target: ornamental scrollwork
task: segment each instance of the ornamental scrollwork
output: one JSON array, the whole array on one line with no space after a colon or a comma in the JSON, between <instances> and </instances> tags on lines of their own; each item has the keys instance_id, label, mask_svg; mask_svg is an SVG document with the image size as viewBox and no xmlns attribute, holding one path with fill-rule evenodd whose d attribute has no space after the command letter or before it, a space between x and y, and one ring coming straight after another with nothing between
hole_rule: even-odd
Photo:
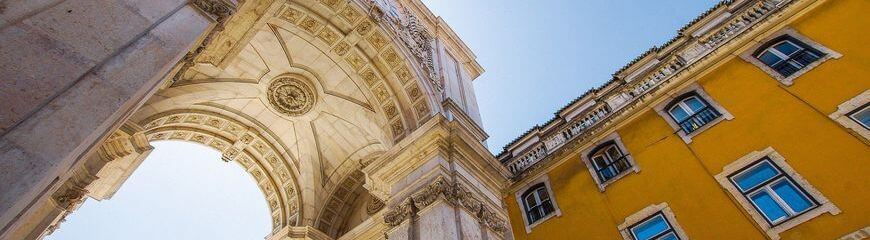
<instances>
[{"instance_id":1,"label":"ornamental scrollwork","mask_svg":"<svg viewBox=\"0 0 870 240\"><path fill-rule=\"evenodd\" d=\"M452 206L463 208L477 218L480 223L490 228L497 233L503 233L506 229L506 221L500 218L496 212L486 207L483 202L473 196L474 195L459 184L450 182L442 177L441 176L428 185L410 196L384 215L385 222L391 227L397 226L416 213L417 209L425 208L435 202L440 198Z\"/></svg>"}]
</instances>

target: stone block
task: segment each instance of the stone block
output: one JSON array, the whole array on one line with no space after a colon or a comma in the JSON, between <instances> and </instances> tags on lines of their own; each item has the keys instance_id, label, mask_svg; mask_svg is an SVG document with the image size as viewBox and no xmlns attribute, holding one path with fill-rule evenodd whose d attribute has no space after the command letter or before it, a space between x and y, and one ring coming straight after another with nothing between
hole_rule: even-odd
<instances>
[{"instance_id":1,"label":"stone block","mask_svg":"<svg viewBox=\"0 0 870 240\"><path fill-rule=\"evenodd\" d=\"M145 32L154 23L114 0L66 0L23 21L22 24L63 45L68 49L91 61L100 62L107 58Z\"/></svg>"},{"instance_id":2,"label":"stone block","mask_svg":"<svg viewBox=\"0 0 870 240\"><path fill-rule=\"evenodd\" d=\"M0 64L0 75L4 76L4 80L0 82L0 102L4 103L5 108L0 108L0 133L7 131L10 127L21 120L40 106L65 89L97 63L79 55L72 50L30 29L15 26L11 26L0 31Z\"/></svg>"},{"instance_id":3,"label":"stone block","mask_svg":"<svg viewBox=\"0 0 870 240\"><path fill-rule=\"evenodd\" d=\"M150 21L155 22L171 13L171 12L179 7L184 4L186 4L190 1L182 0L150 0L146 1L138 0L121 0L121 3L132 9Z\"/></svg>"}]
</instances>

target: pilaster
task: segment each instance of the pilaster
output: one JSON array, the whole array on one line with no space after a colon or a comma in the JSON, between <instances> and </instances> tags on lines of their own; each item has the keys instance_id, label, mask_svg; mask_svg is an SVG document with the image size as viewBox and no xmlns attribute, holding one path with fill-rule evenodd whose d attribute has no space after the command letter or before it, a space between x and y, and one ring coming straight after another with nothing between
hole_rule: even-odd
<instances>
[{"instance_id":1,"label":"pilaster","mask_svg":"<svg viewBox=\"0 0 870 240\"><path fill-rule=\"evenodd\" d=\"M387 207L382 220L388 225L384 234L389 239L407 239L412 240L435 239L505 239L508 235L507 214L498 197L507 180L507 170L487 162L495 160L482 144L481 134L473 126L471 121L462 121L463 118L441 114L435 116L406 139L364 169L366 176L366 188L376 196L385 200Z\"/></svg>"}]
</instances>

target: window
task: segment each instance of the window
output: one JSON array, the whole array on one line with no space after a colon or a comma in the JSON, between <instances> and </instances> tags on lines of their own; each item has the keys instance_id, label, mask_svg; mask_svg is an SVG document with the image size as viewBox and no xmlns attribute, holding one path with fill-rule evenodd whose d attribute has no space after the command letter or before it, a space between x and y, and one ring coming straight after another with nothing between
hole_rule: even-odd
<instances>
[{"instance_id":1,"label":"window","mask_svg":"<svg viewBox=\"0 0 870 240\"><path fill-rule=\"evenodd\" d=\"M741 58L757 67L786 86L793 84L795 79L826 61L830 59L839 59L842 55L802 35L790 27L786 27L772 34L771 37L756 46L745 51L740 54Z\"/></svg>"},{"instance_id":2,"label":"window","mask_svg":"<svg viewBox=\"0 0 870 240\"><path fill-rule=\"evenodd\" d=\"M599 140L596 146L584 149L580 155L580 158L587 167L591 177L598 187L600 192L604 192L606 186L613 183L632 172L639 172L640 168L628 152L619 135L614 132Z\"/></svg>"},{"instance_id":3,"label":"window","mask_svg":"<svg viewBox=\"0 0 870 240\"><path fill-rule=\"evenodd\" d=\"M730 178L732 182L740 191L765 218L769 224L775 225L792 218L805 212L818 205L812 198L780 169L773 164L769 159L765 158L751 166L731 176Z\"/></svg>"},{"instance_id":4,"label":"window","mask_svg":"<svg viewBox=\"0 0 870 240\"><path fill-rule=\"evenodd\" d=\"M548 193L548 190L544 183L539 183L523 193L522 197L526 215L529 223L535 223L554 213L555 209Z\"/></svg>"},{"instance_id":5,"label":"window","mask_svg":"<svg viewBox=\"0 0 870 240\"><path fill-rule=\"evenodd\" d=\"M591 153L589 158L593 164L600 182L605 182L615 177L619 174L632 168L631 164L626 157L615 143L612 141L598 147Z\"/></svg>"},{"instance_id":6,"label":"window","mask_svg":"<svg viewBox=\"0 0 870 240\"><path fill-rule=\"evenodd\" d=\"M868 130L870 130L870 104L865 104L865 105L849 114L849 118L853 120L859 124L864 128Z\"/></svg>"},{"instance_id":7,"label":"window","mask_svg":"<svg viewBox=\"0 0 870 240\"><path fill-rule=\"evenodd\" d=\"M526 233L531 233L533 228L540 224L542 224L551 218L561 216L561 211L555 198L549 181L549 177L545 174L534 180L524 185L524 187L515 192L515 198L517 203L518 209L522 216L522 220L525 224Z\"/></svg>"},{"instance_id":8,"label":"window","mask_svg":"<svg viewBox=\"0 0 870 240\"><path fill-rule=\"evenodd\" d=\"M693 132L713 121L720 117L722 114L697 95L691 92L690 94L678 99L672 103L668 109L668 113L684 133L688 134Z\"/></svg>"},{"instance_id":9,"label":"window","mask_svg":"<svg viewBox=\"0 0 870 240\"><path fill-rule=\"evenodd\" d=\"M779 239L779 234L825 213L836 215L840 213L840 209L836 206L791 167L780 154L770 146L762 150L752 152L725 166L721 172L714 177L717 181L734 199L757 225L765 232L769 239Z\"/></svg>"},{"instance_id":10,"label":"window","mask_svg":"<svg viewBox=\"0 0 870 240\"><path fill-rule=\"evenodd\" d=\"M650 205L639 211L625 218L625 221L619 225L617 227L624 240L670 240L689 239L677 221L676 216L667 203L663 203Z\"/></svg>"},{"instance_id":11,"label":"window","mask_svg":"<svg viewBox=\"0 0 870 240\"><path fill-rule=\"evenodd\" d=\"M803 43L792 37L786 35L770 42L766 47L754 55L760 61L784 77L788 77L794 74L800 70L817 61L823 57L823 53Z\"/></svg>"},{"instance_id":12,"label":"window","mask_svg":"<svg viewBox=\"0 0 870 240\"><path fill-rule=\"evenodd\" d=\"M850 133L861 137L866 140L870 140L870 89L869 89L837 106L837 110L829 115L829 117L844 127L847 128Z\"/></svg>"},{"instance_id":13,"label":"window","mask_svg":"<svg viewBox=\"0 0 870 240\"><path fill-rule=\"evenodd\" d=\"M678 240L679 238L671 225L661 212L659 212L643 221L631 227L630 232L634 240Z\"/></svg>"}]
</instances>

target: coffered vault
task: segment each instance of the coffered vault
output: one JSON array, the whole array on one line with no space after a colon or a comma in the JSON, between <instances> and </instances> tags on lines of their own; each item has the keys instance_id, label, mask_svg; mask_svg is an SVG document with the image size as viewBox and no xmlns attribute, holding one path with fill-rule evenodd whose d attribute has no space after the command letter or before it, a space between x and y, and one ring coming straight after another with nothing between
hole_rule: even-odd
<instances>
[{"instance_id":1,"label":"coffered vault","mask_svg":"<svg viewBox=\"0 0 870 240\"><path fill-rule=\"evenodd\" d=\"M422 231L439 227L413 220L426 214L465 225L468 219L477 219L479 230L471 234L492 236L488 239L505 237L505 214L497 197L505 172L495 161L482 144L487 135L482 131L471 81L483 72L471 52L439 17L434 16L419 0L389 0L367 1L341 0L249 0L245 1L195 0L188 3L180 0L177 8L167 14L182 14L171 29L182 32L195 28L203 34L189 42L189 50L176 55L177 63L157 71L140 67L154 65L161 58L153 56L142 61L114 63L122 75L156 79L116 87L147 93L129 97L129 104L110 106L79 106L80 116L97 107L112 109L117 117L87 116L111 126L71 126L63 121L52 124L86 129L98 137L66 140L82 147L56 150L68 168L57 173L59 181L47 184L42 194L35 190L42 186L21 185L0 201L1 238L40 238L48 234L87 197L107 200L148 155L151 141L176 140L195 142L221 151L223 161L235 162L251 175L267 200L274 227L269 239L303 238L316 239L385 237L417 239L429 236ZM112 3L143 11L162 7L150 2L132 3ZM457 215L439 215L437 210L445 207L467 214L464 220ZM55 171L47 168L31 178L55 178ZM34 120L49 124L54 119L23 119L22 125ZM208 21L207 27L192 25L193 19ZM17 136L15 124L4 138ZM67 106L61 111L76 111L76 106ZM37 197L6 198L15 194Z\"/></svg>"}]
</instances>

